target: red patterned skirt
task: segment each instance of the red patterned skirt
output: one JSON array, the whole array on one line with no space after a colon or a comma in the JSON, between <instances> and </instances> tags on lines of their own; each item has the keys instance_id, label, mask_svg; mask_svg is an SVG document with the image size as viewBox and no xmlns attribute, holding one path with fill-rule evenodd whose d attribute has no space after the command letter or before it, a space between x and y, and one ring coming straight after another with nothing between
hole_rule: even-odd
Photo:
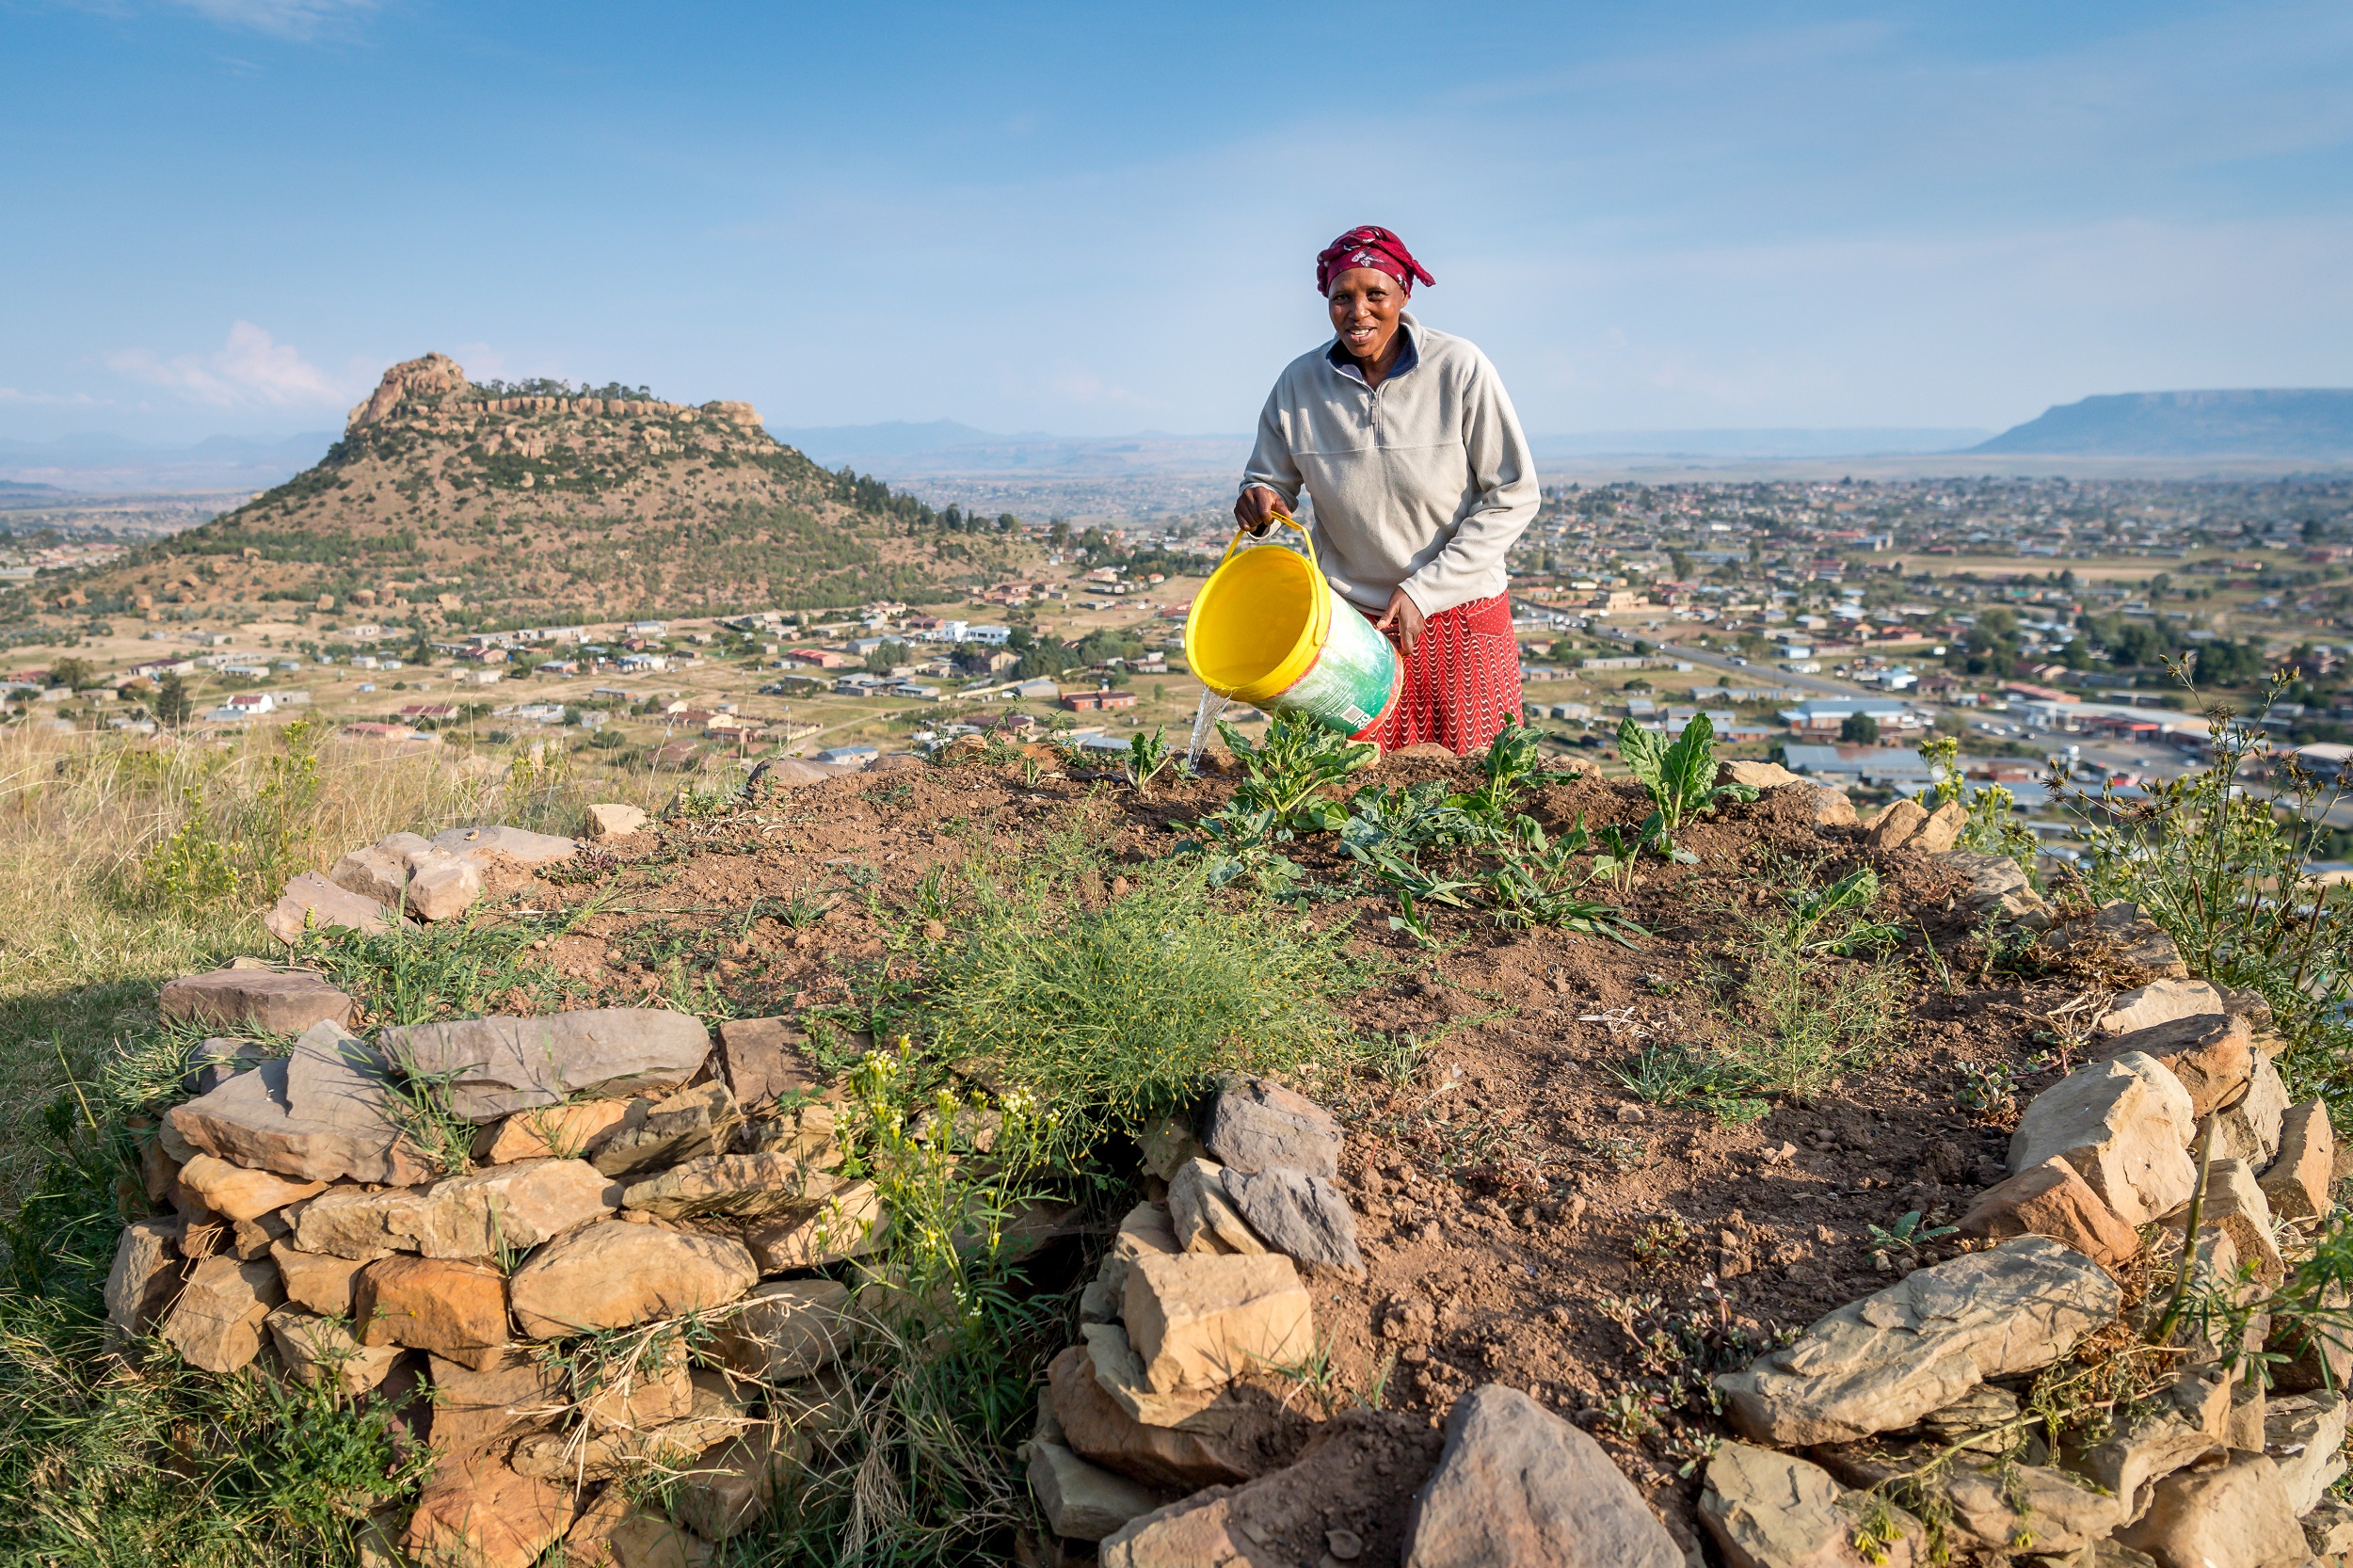
<instances>
[{"instance_id":1,"label":"red patterned skirt","mask_svg":"<svg viewBox=\"0 0 2353 1568\"><path fill-rule=\"evenodd\" d=\"M1400 698L1385 721L1365 735L1388 751L1434 741L1464 756L1483 752L1500 728L1520 717L1522 697L1521 663L1505 594L1451 607L1427 618L1414 653L1401 656L1402 669ZM1365 611L1369 619L1379 619L1377 612Z\"/></svg>"}]
</instances>

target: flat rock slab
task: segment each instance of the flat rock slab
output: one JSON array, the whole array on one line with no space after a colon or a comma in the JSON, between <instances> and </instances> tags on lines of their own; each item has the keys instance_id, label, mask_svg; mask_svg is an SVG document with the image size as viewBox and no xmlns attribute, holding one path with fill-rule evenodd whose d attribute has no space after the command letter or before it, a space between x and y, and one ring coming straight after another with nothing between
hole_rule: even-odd
<instances>
[{"instance_id":1,"label":"flat rock slab","mask_svg":"<svg viewBox=\"0 0 2353 1568\"><path fill-rule=\"evenodd\" d=\"M2038 1368L2068 1352L2086 1334L2114 1319L2121 1301L2119 1286L2090 1257L2045 1238L2029 1235L1917 1272L1876 1294L1825 1316L1789 1347L1760 1357L1746 1371L1719 1375L1736 1426L1753 1441L1786 1448L1849 1441L1909 1425L1985 1381Z\"/></svg>"},{"instance_id":2,"label":"flat rock slab","mask_svg":"<svg viewBox=\"0 0 2353 1568\"><path fill-rule=\"evenodd\" d=\"M807 1036L783 1016L723 1020L717 1027L720 1055L719 1067L739 1105L753 1114L781 1095L811 1092L823 1087L825 1080L807 1050Z\"/></svg>"},{"instance_id":3,"label":"flat rock slab","mask_svg":"<svg viewBox=\"0 0 2353 1568\"><path fill-rule=\"evenodd\" d=\"M1866 1518L1862 1495L1846 1490L1827 1470L1798 1457L1736 1442L1723 1444L1709 1461L1697 1512L1731 1568L1865 1568L1865 1560L1852 1542ZM1895 1542L1881 1544L1888 1564L1908 1564L1913 1560L1910 1530ZM1897 1513L1898 1524L1917 1530L1917 1522Z\"/></svg>"},{"instance_id":4,"label":"flat rock slab","mask_svg":"<svg viewBox=\"0 0 2353 1568\"><path fill-rule=\"evenodd\" d=\"M742 1120L726 1082L714 1079L652 1101L632 1099L623 1119L600 1136L587 1154L598 1169L611 1176L624 1176L718 1155L730 1145Z\"/></svg>"},{"instance_id":5,"label":"flat rock slab","mask_svg":"<svg viewBox=\"0 0 2353 1568\"><path fill-rule=\"evenodd\" d=\"M536 1245L582 1224L609 1215L617 1207L618 1186L578 1159L518 1161L414 1188L370 1192L345 1187L326 1193L304 1208L295 1224L294 1245L306 1252L364 1260L405 1251L437 1258L478 1259Z\"/></svg>"},{"instance_id":6,"label":"flat rock slab","mask_svg":"<svg viewBox=\"0 0 2353 1568\"><path fill-rule=\"evenodd\" d=\"M479 1162L495 1164L539 1158L574 1159L596 1145L608 1131L629 1117L633 1101L619 1099L584 1100L516 1112L498 1122L483 1125L474 1141L472 1156Z\"/></svg>"},{"instance_id":7,"label":"flat rock slab","mask_svg":"<svg viewBox=\"0 0 2353 1568\"><path fill-rule=\"evenodd\" d=\"M1289 1257L1271 1253L1257 1256L1192 1254L1139 1256L1128 1272L1123 1314L1130 1343L1143 1362L1145 1384L1158 1392L1221 1388L1253 1367L1294 1363L1314 1352L1311 1299Z\"/></svg>"},{"instance_id":8,"label":"flat rock slab","mask_svg":"<svg viewBox=\"0 0 2353 1568\"><path fill-rule=\"evenodd\" d=\"M1683 1555L1658 1519L1594 1440L1513 1388L1488 1384L1459 1398L1447 1422L1445 1448L1409 1519L1404 1568L1454 1568L1467 1564L1507 1564L1548 1568L1682 1568Z\"/></svg>"},{"instance_id":9,"label":"flat rock slab","mask_svg":"<svg viewBox=\"0 0 2353 1568\"><path fill-rule=\"evenodd\" d=\"M568 837L537 833L504 824L452 828L431 837L432 847L455 856L481 850L505 857L532 869L569 857L579 850L579 842Z\"/></svg>"},{"instance_id":10,"label":"flat rock slab","mask_svg":"<svg viewBox=\"0 0 2353 1568\"><path fill-rule=\"evenodd\" d=\"M860 1180L836 1185L808 1212L748 1231L744 1239L761 1275L818 1268L872 1253L877 1247L885 1218L879 1192L871 1181Z\"/></svg>"},{"instance_id":11,"label":"flat rock slab","mask_svg":"<svg viewBox=\"0 0 2353 1568\"><path fill-rule=\"evenodd\" d=\"M549 1244L515 1273L510 1283L513 1317L524 1335L539 1339L616 1328L728 1304L744 1295L759 1278L751 1255L740 1242L721 1237L678 1233L650 1225L607 1221L589 1225Z\"/></svg>"},{"instance_id":12,"label":"flat rock slab","mask_svg":"<svg viewBox=\"0 0 2353 1568\"><path fill-rule=\"evenodd\" d=\"M2347 1470L2342 1449L2347 1425L2348 1403L2342 1395L2316 1393L2273 1398L2264 1413L2262 1450L2275 1461L2297 1517L2305 1516L2319 1505L2329 1487Z\"/></svg>"},{"instance_id":13,"label":"flat rock slab","mask_svg":"<svg viewBox=\"0 0 2353 1568\"><path fill-rule=\"evenodd\" d=\"M250 1363L261 1348L264 1325L270 1311L283 1301L276 1268L266 1262L241 1262L231 1256L215 1256L199 1262L157 1331L189 1364L215 1374L228 1374Z\"/></svg>"},{"instance_id":14,"label":"flat rock slab","mask_svg":"<svg viewBox=\"0 0 2353 1568\"><path fill-rule=\"evenodd\" d=\"M2097 1034L2108 1037L2127 1035L2144 1028L2203 1015L2223 1015L2227 1011L2221 992L2203 980L2161 979L2117 996L2094 1026Z\"/></svg>"},{"instance_id":15,"label":"flat rock slab","mask_svg":"<svg viewBox=\"0 0 2353 1568\"><path fill-rule=\"evenodd\" d=\"M1028 1444L1028 1479L1042 1513L1056 1535L1072 1540L1097 1542L1140 1516L1160 1507L1164 1499L1159 1494L1129 1478L1095 1465L1059 1443L1034 1439Z\"/></svg>"},{"instance_id":16,"label":"flat rock slab","mask_svg":"<svg viewBox=\"0 0 2353 1568\"><path fill-rule=\"evenodd\" d=\"M231 1221L253 1220L321 1192L323 1182L293 1182L265 1171L253 1170L200 1153L182 1165L178 1177L181 1184L198 1196L206 1208Z\"/></svg>"},{"instance_id":17,"label":"flat rock slab","mask_svg":"<svg viewBox=\"0 0 2353 1568\"><path fill-rule=\"evenodd\" d=\"M1357 1246L1354 1216L1336 1182L1289 1167L1249 1172L1228 1169L1224 1174L1224 1186L1235 1208L1269 1250L1284 1254L1301 1262L1361 1272L1364 1264Z\"/></svg>"},{"instance_id":18,"label":"flat rock slab","mask_svg":"<svg viewBox=\"0 0 2353 1568\"><path fill-rule=\"evenodd\" d=\"M703 1157L665 1170L648 1178L630 1182L623 1190L623 1206L664 1218L707 1215L746 1219L764 1219L789 1212L811 1210L842 1184L808 1169L789 1154L772 1153Z\"/></svg>"},{"instance_id":19,"label":"flat rock slab","mask_svg":"<svg viewBox=\"0 0 2353 1568\"><path fill-rule=\"evenodd\" d=\"M176 1219L151 1219L128 1224L120 1234L104 1295L108 1317L110 1344L120 1345L146 1332L169 1306L180 1289L184 1264L177 1249L183 1223Z\"/></svg>"},{"instance_id":20,"label":"flat rock slab","mask_svg":"<svg viewBox=\"0 0 2353 1568\"><path fill-rule=\"evenodd\" d=\"M1213 1159L1227 1167L1247 1173L1287 1166L1328 1179L1337 1176L1342 1133L1334 1118L1309 1099L1266 1080L1242 1079L1223 1090L1212 1104L1203 1143Z\"/></svg>"},{"instance_id":21,"label":"flat rock slab","mask_svg":"<svg viewBox=\"0 0 2353 1568\"><path fill-rule=\"evenodd\" d=\"M273 1244L269 1252L278 1268L289 1301L316 1314L348 1319L352 1313L356 1275L368 1259L354 1259L304 1252L280 1241Z\"/></svg>"},{"instance_id":22,"label":"flat rock slab","mask_svg":"<svg viewBox=\"0 0 2353 1568\"><path fill-rule=\"evenodd\" d=\"M2293 1107L2283 1114L2281 1139L2275 1160L2259 1181L2274 1217L2285 1221L2318 1221L2330 1212L2335 1148L2325 1101L2315 1100Z\"/></svg>"},{"instance_id":23,"label":"flat rock slab","mask_svg":"<svg viewBox=\"0 0 2353 1568\"><path fill-rule=\"evenodd\" d=\"M2085 1254L2113 1271L2140 1250L2138 1231L2122 1222L2063 1159L2054 1157L1983 1192L1956 1225L1959 1234L1973 1239L1999 1240L2028 1234L2044 1236Z\"/></svg>"},{"instance_id":24,"label":"flat rock slab","mask_svg":"<svg viewBox=\"0 0 2353 1568\"><path fill-rule=\"evenodd\" d=\"M1198 1157L1183 1160L1168 1178L1168 1208L1171 1224L1182 1251L1253 1254L1270 1250L1234 1206L1225 1188L1225 1168Z\"/></svg>"},{"instance_id":25,"label":"flat rock slab","mask_svg":"<svg viewBox=\"0 0 2353 1568\"><path fill-rule=\"evenodd\" d=\"M849 1325L844 1318L850 1303L850 1288L836 1280L816 1278L761 1284L717 1328L713 1352L726 1368L758 1381L783 1384L815 1375L836 1362L849 1343Z\"/></svg>"},{"instance_id":26,"label":"flat rock slab","mask_svg":"<svg viewBox=\"0 0 2353 1568\"><path fill-rule=\"evenodd\" d=\"M307 930L349 929L372 935L395 930L406 922L385 904L338 887L318 872L305 872L289 882L274 907L264 917L264 927L280 941L293 946Z\"/></svg>"},{"instance_id":27,"label":"flat rock slab","mask_svg":"<svg viewBox=\"0 0 2353 1568\"><path fill-rule=\"evenodd\" d=\"M2022 1115L2009 1147L2010 1171L2021 1174L2057 1157L2071 1166L2125 1224L2138 1227L2187 1201L2196 1184L2196 1167L2186 1148L2196 1132L2191 1098L2180 1080L2153 1058L2126 1050L2107 1060L2088 1064L2035 1096Z\"/></svg>"},{"instance_id":28,"label":"flat rock slab","mask_svg":"<svg viewBox=\"0 0 2353 1568\"><path fill-rule=\"evenodd\" d=\"M364 1393L380 1385L402 1352L400 1346L368 1346L360 1342L343 1323L287 1304L270 1312L264 1322L281 1361L297 1381L307 1385L329 1384L347 1394Z\"/></svg>"},{"instance_id":29,"label":"flat rock slab","mask_svg":"<svg viewBox=\"0 0 2353 1568\"><path fill-rule=\"evenodd\" d=\"M697 1018L664 1009L589 1009L537 1017L489 1017L386 1029L378 1040L384 1056L421 1075L448 1080L451 1110L463 1120L479 1123L576 1097L615 1097L682 1084L699 1070L710 1050L710 1034Z\"/></svg>"},{"instance_id":30,"label":"flat rock slab","mask_svg":"<svg viewBox=\"0 0 2353 1568\"><path fill-rule=\"evenodd\" d=\"M354 1312L363 1344L406 1346L482 1369L501 1358L509 1340L504 1278L488 1264L428 1258L403 1255L379 1259L361 1270L355 1281Z\"/></svg>"},{"instance_id":31,"label":"flat rock slab","mask_svg":"<svg viewBox=\"0 0 2353 1568\"><path fill-rule=\"evenodd\" d=\"M158 1006L165 1020L191 1022L223 1030L247 1030L274 1034L297 1034L321 1020L347 1028L355 1008L354 999L316 974L306 970L285 971L230 968L171 980L162 987Z\"/></svg>"},{"instance_id":32,"label":"flat rock slab","mask_svg":"<svg viewBox=\"0 0 2353 1568\"><path fill-rule=\"evenodd\" d=\"M420 1496L402 1540L402 1549L411 1560L475 1568L526 1568L567 1532L576 1510L569 1492L546 1480L520 1476L492 1455L478 1452L443 1461Z\"/></svg>"},{"instance_id":33,"label":"flat rock slab","mask_svg":"<svg viewBox=\"0 0 2353 1568\"><path fill-rule=\"evenodd\" d=\"M423 1150L404 1135L395 1117L390 1070L373 1047L328 1021L306 1029L288 1056L231 1078L208 1095L172 1109L166 1117L168 1128L191 1148L237 1164L307 1181L354 1180L407 1186L431 1178L437 1169Z\"/></svg>"},{"instance_id":34,"label":"flat rock slab","mask_svg":"<svg viewBox=\"0 0 2353 1568\"><path fill-rule=\"evenodd\" d=\"M2157 1480L2147 1512L2116 1533L2117 1542L2150 1555L2167 1568L2300 1568L2307 1561L2307 1546L2288 1493L2275 1462L2264 1454L2237 1453L2218 1468L2185 1468Z\"/></svg>"},{"instance_id":35,"label":"flat rock slab","mask_svg":"<svg viewBox=\"0 0 2353 1568\"><path fill-rule=\"evenodd\" d=\"M589 840L600 842L632 836L647 826L650 819L643 808L623 803L598 803L585 807Z\"/></svg>"},{"instance_id":36,"label":"flat rock slab","mask_svg":"<svg viewBox=\"0 0 2353 1568\"><path fill-rule=\"evenodd\" d=\"M432 1396L432 1446L442 1454L459 1454L491 1446L518 1432L552 1426L570 1402L563 1369L528 1355L526 1347L512 1346L476 1367L435 1354L428 1361Z\"/></svg>"}]
</instances>

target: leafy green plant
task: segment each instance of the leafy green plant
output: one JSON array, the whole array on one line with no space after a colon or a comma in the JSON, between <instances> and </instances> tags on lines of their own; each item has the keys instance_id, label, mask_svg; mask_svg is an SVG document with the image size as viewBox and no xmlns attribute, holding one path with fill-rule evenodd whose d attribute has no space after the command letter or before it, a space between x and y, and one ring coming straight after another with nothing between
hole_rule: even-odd
<instances>
[{"instance_id":1,"label":"leafy green plant","mask_svg":"<svg viewBox=\"0 0 2353 1568\"><path fill-rule=\"evenodd\" d=\"M1721 799L1754 800L1758 792L1752 787L1736 784L1718 785L1712 725L1705 713L1694 714L1680 736L1670 744L1662 734L1643 729L1631 716L1622 723L1616 736L1621 755L1651 800L1654 810L1639 831L1642 842L1668 858L1689 863L1697 858L1674 841L1674 837L1693 816L1713 810Z\"/></svg>"},{"instance_id":2,"label":"leafy green plant","mask_svg":"<svg viewBox=\"0 0 2353 1568\"><path fill-rule=\"evenodd\" d=\"M1369 744L1351 742L1308 718L1276 713L1263 742L1254 744L1232 725L1221 720L1216 728L1245 774L1235 789L1233 805L1243 811L1268 810L1275 826L1295 832L1337 830L1348 820L1345 808L1323 792L1373 761L1378 748Z\"/></svg>"},{"instance_id":3,"label":"leafy green plant","mask_svg":"<svg viewBox=\"0 0 2353 1568\"><path fill-rule=\"evenodd\" d=\"M1949 1225L1932 1225L1926 1223L1922 1211L1904 1212L1889 1228L1866 1224L1869 1246L1872 1251L1892 1256L1898 1253L1908 1255L1915 1252L1933 1241L1957 1233L1956 1227Z\"/></svg>"},{"instance_id":4,"label":"leafy green plant","mask_svg":"<svg viewBox=\"0 0 2353 1568\"><path fill-rule=\"evenodd\" d=\"M1593 856L1593 869L1597 879L1606 879L1615 887L1622 897L1631 892L1639 874L1639 856L1641 841L1639 832L1614 824L1605 824L1591 835L1599 847Z\"/></svg>"},{"instance_id":5,"label":"leafy green plant","mask_svg":"<svg viewBox=\"0 0 2353 1568\"><path fill-rule=\"evenodd\" d=\"M1159 727L1148 736L1140 732L1130 737L1128 751L1123 765L1123 772L1129 785L1140 794L1146 793L1155 779L1179 760L1166 742L1164 727Z\"/></svg>"},{"instance_id":6,"label":"leafy green plant","mask_svg":"<svg viewBox=\"0 0 2353 1568\"><path fill-rule=\"evenodd\" d=\"M1958 801L1969 814L1956 843L1977 853L2004 855L2017 861L2031 876L2036 869L2038 851L2034 834L2012 817L2016 803L2015 793L1996 783L1971 790L1958 762L1959 740L1946 735L1925 742L1918 748L1919 754L1936 774L1934 808Z\"/></svg>"},{"instance_id":7,"label":"leafy green plant","mask_svg":"<svg viewBox=\"0 0 2353 1568\"><path fill-rule=\"evenodd\" d=\"M1580 890L1593 880L1593 871L1574 865L1572 857L1585 851L1591 840L1580 819L1569 832L1553 840L1533 820L1522 815L1498 848L1498 863L1484 878L1499 924L1526 926L1551 926L1610 938L1629 947L1633 936L1648 935L1613 905L1581 896Z\"/></svg>"},{"instance_id":8,"label":"leafy green plant","mask_svg":"<svg viewBox=\"0 0 2353 1568\"><path fill-rule=\"evenodd\" d=\"M2052 795L2076 818L2087 854L2076 870L2091 900L2130 899L2172 938L2193 972L2221 985L2253 990L2265 997L2289 1047L2279 1062L2294 1094L2321 1094L2335 1106L2353 1104L2353 904L2320 878L2313 863L2330 813L2346 798L2345 779L2320 776L2272 750L2260 720L2286 684L2283 671L2270 681L2255 722L2239 718L2226 703L2206 705L2214 759L2209 766L2174 780L2150 780L2140 799L2125 800L2105 785L2096 794L2075 788L2055 769ZM2241 776L2269 776L2265 792L2243 787Z\"/></svg>"},{"instance_id":9,"label":"leafy green plant","mask_svg":"<svg viewBox=\"0 0 2353 1568\"><path fill-rule=\"evenodd\" d=\"M1664 1107L1697 1106L1727 1124L1757 1121L1771 1108L1769 1101L1753 1094L1751 1079L1736 1064L1712 1053L1681 1045L1656 1044L1645 1046L1627 1061L1610 1069L1612 1076L1641 1099Z\"/></svg>"},{"instance_id":10,"label":"leafy green plant","mask_svg":"<svg viewBox=\"0 0 2353 1568\"><path fill-rule=\"evenodd\" d=\"M1876 902L1881 888L1875 871L1867 865L1859 867L1825 888L1793 888L1786 895L1794 912L1785 929L1788 939L1808 950L1846 956L1886 946L1901 936L1900 927L1859 919L1838 920L1838 916L1861 916Z\"/></svg>"}]
</instances>

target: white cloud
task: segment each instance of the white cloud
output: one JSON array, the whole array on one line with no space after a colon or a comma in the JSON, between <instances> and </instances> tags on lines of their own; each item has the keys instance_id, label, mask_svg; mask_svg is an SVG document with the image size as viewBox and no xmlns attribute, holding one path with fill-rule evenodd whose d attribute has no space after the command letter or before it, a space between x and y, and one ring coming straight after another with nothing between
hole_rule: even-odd
<instances>
[{"instance_id":1,"label":"white cloud","mask_svg":"<svg viewBox=\"0 0 2353 1568\"><path fill-rule=\"evenodd\" d=\"M218 24L288 39L308 40L375 8L374 0L171 0Z\"/></svg>"},{"instance_id":2,"label":"white cloud","mask_svg":"<svg viewBox=\"0 0 2353 1568\"><path fill-rule=\"evenodd\" d=\"M220 408L272 408L341 407L354 396L358 389L340 383L306 360L292 345L278 344L266 330L242 319L233 325L221 350L207 356L180 356L166 360L146 349L128 350L109 358L110 368L143 381L180 392L198 401Z\"/></svg>"},{"instance_id":3,"label":"white cloud","mask_svg":"<svg viewBox=\"0 0 2353 1568\"><path fill-rule=\"evenodd\" d=\"M63 394L24 391L13 387L0 386L0 404L48 405L94 405L100 401L86 393Z\"/></svg>"}]
</instances>

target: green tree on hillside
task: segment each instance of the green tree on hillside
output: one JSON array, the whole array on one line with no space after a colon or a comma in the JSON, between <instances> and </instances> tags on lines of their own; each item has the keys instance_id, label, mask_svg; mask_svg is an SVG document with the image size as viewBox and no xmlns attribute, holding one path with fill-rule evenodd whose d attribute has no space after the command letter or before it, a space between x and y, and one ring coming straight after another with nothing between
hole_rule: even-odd
<instances>
[{"instance_id":1,"label":"green tree on hillside","mask_svg":"<svg viewBox=\"0 0 2353 1568\"><path fill-rule=\"evenodd\" d=\"M1858 744L1876 744L1880 739L1881 730L1877 719L1866 713L1850 713L1842 720L1840 737L1841 743Z\"/></svg>"},{"instance_id":2,"label":"green tree on hillside","mask_svg":"<svg viewBox=\"0 0 2353 1568\"><path fill-rule=\"evenodd\" d=\"M174 674L165 676L159 683L151 705L155 720L167 727L176 727L185 722L193 713L194 704L183 677Z\"/></svg>"}]
</instances>

